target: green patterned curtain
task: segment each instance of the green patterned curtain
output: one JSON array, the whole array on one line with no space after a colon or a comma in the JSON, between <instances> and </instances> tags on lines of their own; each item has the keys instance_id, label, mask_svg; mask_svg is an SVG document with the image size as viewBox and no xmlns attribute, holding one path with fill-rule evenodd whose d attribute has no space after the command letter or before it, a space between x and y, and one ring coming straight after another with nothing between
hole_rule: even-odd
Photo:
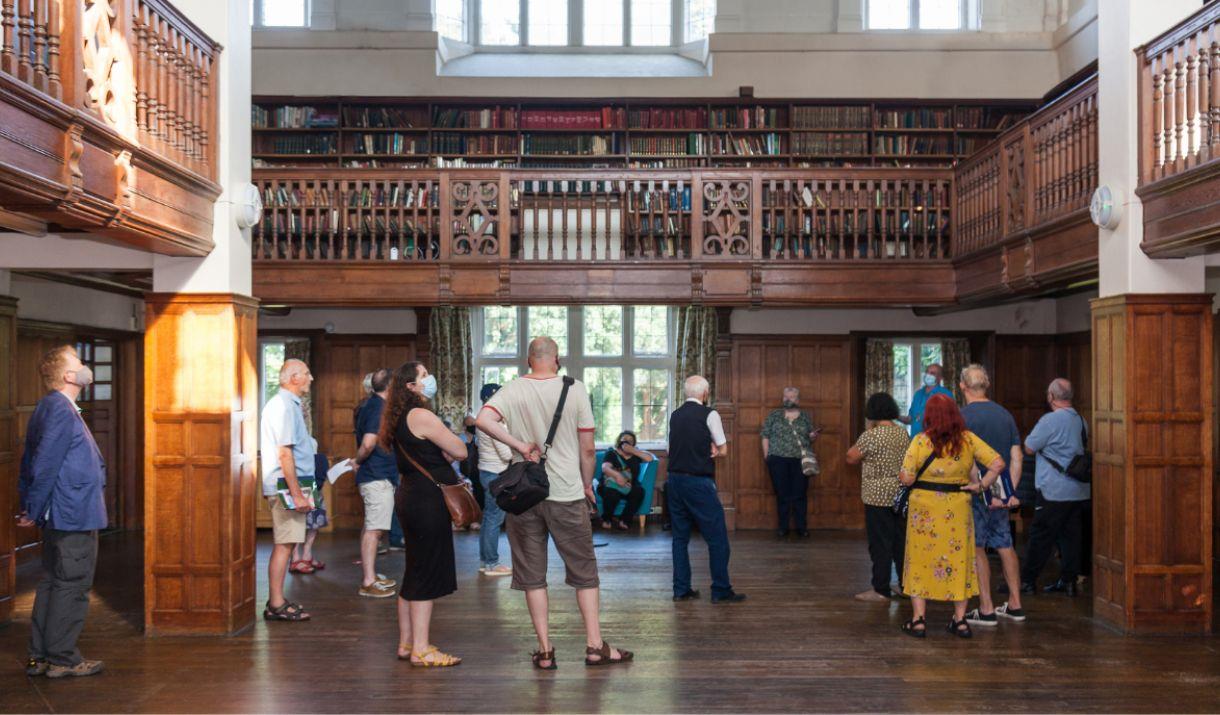
<instances>
[{"instance_id":1,"label":"green patterned curtain","mask_svg":"<svg viewBox=\"0 0 1220 715\"><path fill-rule=\"evenodd\" d=\"M312 369L314 366L310 365L311 345L309 338L289 339L285 341L285 360L292 359L300 360ZM311 397L311 393L305 393L301 398L304 417L306 425L310 434L314 434L313 406Z\"/></svg>"},{"instance_id":2,"label":"green patterned curtain","mask_svg":"<svg viewBox=\"0 0 1220 715\"><path fill-rule=\"evenodd\" d=\"M715 376L717 325L717 314L715 308L703 306L680 307L677 312L676 345L675 396L679 404L683 399L683 383L687 377L698 374L706 378L711 386L711 399L715 396Z\"/></svg>"},{"instance_id":3,"label":"green patterned curtain","mask_svg":"<svg viewBox=\"0 0 1220 715\"><path fill-rule=\"evenodd\" d=\"M881 339L868 339L866 343L865 370L865 398L879 392L892 393L894 368L893 361L893 341Z\"/></svg>"},{"instance_id":4,"label":"green patterned curtain","mask_svg":"<svg viewBox=\"0 0 1220 715\"><path fill-rule=\"evenodd\" d=\"M943 341L942 346L943 375L944 385L951 390L959 404L963 403L964 399L959 386L959 373L972 362L971 358L969 340L965 338L948 338Z\"/></svg>"},{"instance_id":5,"label":"green patterned curtain","mask_svg":"<svg viewBox=\"0 0 1220 715\"><path fill-rule=\"evenodd\" d=\"M463 307L436 307L430 313L431 365L427 366L432 374L436 374L439 390L434 402L434 408L437 414L450 420L455 429L461 429L461 423L471 407L472 354L470 309Z\"/></svg>"}]
</instances>

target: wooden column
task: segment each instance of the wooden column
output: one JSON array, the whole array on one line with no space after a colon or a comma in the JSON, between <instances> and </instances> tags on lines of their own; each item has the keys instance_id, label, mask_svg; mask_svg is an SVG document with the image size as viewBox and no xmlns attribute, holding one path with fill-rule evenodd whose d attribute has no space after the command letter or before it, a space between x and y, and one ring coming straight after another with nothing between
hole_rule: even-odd
<instances>
[{"instance_id":1,"label":"wooden column","mask_svg":"<svg viewBox=\"0 0 1220 715\"><path fill-rule=\"evenodd\" d=\"M1213 373L1211 297L1206 295L1127 294L1095 300L1092 305L1093 364L1093 445L1095 460L1093 487L1095 615L1128 633L1209 633L1212 606L1212 468Z\"/></svg>"},{"instance_id":2,"label":"wooden column","mask_svg":"<svg viewBox=\"0 0 1220 715\"><path fill-rule=\"evenodd\" d=\"M17 458L18 446L17 442L18 426L17 422L14 371L16 349L17 299L7 296L0 296L0 624L11 620L15 595L16 529L12 516L19 511L17 482L19 465Z\"/></svg>"},{"instance_id":3,"label":"wooden column","mask_svg":"<svg viewBox=\"0 0 1220 715\"><path fill-rule=\"evenodd\" d=\"M717 308L717 337L713 395L715 408L721 415L725 435L731 439L736 429L737 415L733 377L731 328L732 308ZM736 465L738 445L730 444L730 456L717 462L717 487L725 513L728 531L735 531L737 523L736 486ZM676 403L680 406L685 399L684 394L676 394ZM680 384L686 376L681 376Z\"/></svg>"},{"instance_id":4,"label":"wooden column","mask_svg":"<svg viewBox=\"0 0 1220 715\"><path fill-rule=\"evenodd\" d=\"M232 294L150 294L146 297L145 376L145 622L147 635L184 634L232 634L252 625L255 617L255 499L259 498L256 470L258 386L257 371L256 300Z\"/></svg>"}]
</instances>

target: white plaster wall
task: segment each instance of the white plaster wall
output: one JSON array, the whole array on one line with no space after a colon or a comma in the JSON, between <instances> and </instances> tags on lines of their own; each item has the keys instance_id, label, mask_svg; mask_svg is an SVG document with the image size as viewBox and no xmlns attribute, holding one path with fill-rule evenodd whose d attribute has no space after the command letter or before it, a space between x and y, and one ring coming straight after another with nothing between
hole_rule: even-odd
<instances>
[{"instance_id":1,"label":"white plaster wall","mask_svg":"<svg viewBox=\"0 0 1220 715\"><path fill-rule=\"evenodd\" d=\"M919 333L933 331L993 331L999 334L1048 334L1089 330L1087 315L1087 297L1072 296L1065 299L1045 299L932 316L917 316L911 309L844 309L838 308L816 309L734 309L731 318L731 331L738 334L839 335L865 331ZM1083 302L1086 317L1081 328L1079 306ZM1061 325L1061 309L1065 319Z\"/></svg>"},{"instance_id":2,"label":"white plaster wall","mask_svg":"<svg viewBox=\"0 0 1220 715\"><path fill-rule=\"evenodd\" d=\"M144 301L116 294L44 280L13 276L11 280L11 295L18 299L18 317L22 319L46 321L90 327L130 331L143 331Z\"/></svg>"},{"instance_id":3,"label":"white plaster wall","mask_svg":"<svg viewBox=\"0 0 1220 715\"><path fill-rule=\"evenodd\" d=\"M324 330L328 324L333 326L335 334L415 334L417 330L417 319L414 309L309 309L295 308L286 316L259 314L259 329L276 331L291 330Z\"/></svg>"},{"instance_id":4,"label":"white plaster wall","mask_svg":"<svg viewBox=\"0 0 1220 715\"><path fill-rule=\"evenodd\" d=\"M1098 58L1098 0L1072 0L1071 5L1068 9L1066 20L1055 32L1054 39L1059 66L1060 75L1065 78L1071 76Z\"/></svg>"}]
</instances>

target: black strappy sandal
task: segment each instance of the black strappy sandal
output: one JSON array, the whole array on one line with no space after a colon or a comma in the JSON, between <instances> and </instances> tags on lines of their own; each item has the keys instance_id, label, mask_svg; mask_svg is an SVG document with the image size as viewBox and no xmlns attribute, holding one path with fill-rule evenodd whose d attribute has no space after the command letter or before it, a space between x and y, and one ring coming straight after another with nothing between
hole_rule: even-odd
<instances>
[{"instance_id":1,"label":"black strappy sandal","mask_svg":"<svg viewBox=\"0 0 1220 715\"><path fill-rule=\"evenodd\" d=\"M964 619L960 621L951 618L947 630L960 638L967 639L972 638L973 633L968 622Z\"/></svg>"},{"instance_id":2,"label":"black strappy sandal","mask_svg":"<svg viewBox=\"0 0 1220 715\"><path fill-rule=\"evenodd\" d=\"M263 616L265 620L272 621L306 621L310 620L310 614L304 611L303 607L298 604L286 601L279 608L272 608L269 603L266 604Z\"/></svg>"},{"instance_id":3,"label":"black strappy sandal","mask_svg":"<svg viewBox=\"0 0 1220 715\"><path fill-rule=\"evenodd\" d=\"M555 651L553 647L550 651L536 651L531 654L532 663L536 669L548 671L553 671L557 669L557 662L555 658ZM551 665L547 666L541 665L541 661L549 661Z\"/></svg>"},{"instance_id":4,"label":"black strappy sandal","mask_svg":"<svg viewBox=\"0 0 1220 715\"><path fill-rule=\"evenodd\" d=\"M921 639L926 637L926 621L924 617L919 618L906 621L901 628L902 632L907 635L912 637ZM917 627L922 626L921 629Z\"/></svg>"}]
</instances>

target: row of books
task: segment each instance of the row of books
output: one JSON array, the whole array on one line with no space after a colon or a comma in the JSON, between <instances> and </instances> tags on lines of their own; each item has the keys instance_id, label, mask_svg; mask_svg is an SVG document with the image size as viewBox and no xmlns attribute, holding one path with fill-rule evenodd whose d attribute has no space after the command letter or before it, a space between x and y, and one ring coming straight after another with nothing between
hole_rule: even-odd
<instances>
[{"instance_id":1,"label":"row of books","mask_svg":"<svg viewBox=\"0 0 1220 715\"><path fill-rule=\"evenodd\" d=\"M274 234L302 235L340 233L340 216L337 210L327 212L303 214L277 213L266 216L261 223L261 234L265 236ZM365 234L426 235L439 233L439 217L417 221L407 217L383 216L369 214L362 216L359 221L349 220L344 227L346 234L361 232ZM482 217L477 214L471 218L474 225L476 216L482 223Z\"/></svg>"},{"instance_id":2,"label":"row of books","mask_svg":"<svg viewBox=\"0 0 1220 715\"><path fill-rule=\"evenodd\" d=\"M427 111L417 108L377 107L360 108L356 107L345 107L343 111L343 122L345 127L368 128L422 128L427 127Z\"/></svg>"},{"instance_id":3,"label":"row of books","mask_svg":"<svg viewBox=\"0 0 1220 715\"><path fill-rule=\"evenodd\" d=\"M676 187L671 187L667 190L634 191L628 201L628 208L637 211L649 212L656 211L689 212L692 206L691 199L691 187L685 187L680 190Z\"/></svg>"},{"instance_id":4,"label":"row of books","mask_svg":"<svg viewBox=\"0 0 1220 715\"><path fill-rule=\"evenodd\" d=\"M603 107L599 109L573 110L524 109L521 113L521 128L526 129L620 129L626 126L626 108Z\"/></svg>"},{"instance_id":5,"label":"row of books","mask_svg":"<svg viewBox=\"0 0 1220 715\"><path fill-rule=\"evenodd\" d=\"M791 127L795 129L810 128L871 128L873 118L871 108L867 106L799 106L794 108Z\"/></svg>"},{"instance_id":6,"label":"row of books","mask_svg":"<svg viewBox=\"0 0 1220 715\"><path fill-rule=\"evenodd\" d=\"M889 135L883 135L874 137L874 147L875 153L883 155L944 155L949 154L953 151L952 138L945 136Z\"/></svg>"},{"instance_id":7,"label":"row of books","mask_svg":"<svg viewBox=\"0 0 1220 715\"><path fill-rule=\"evenodd\" d=\"M487 159L477 160L460 157L451 158L435 156L431 159L433 168L510 168L517 165L516 160Z\"/></svg>"},{"instance_id":8,"label":"row of books","mask_svg":"<svg viewBox=\"0 0 1220 715\"><path fill-rule=\"evenodd\" d=\"M676 109L666 108L653 108L649 109L629 109L627 126L632 129L698 129L707 127L708 114L705 108Z\"/></svg>"},{"instance_id":9,"label":"row of books","mask_svg":"<svg viewBox=\"0 0 1220 715\"><path fill-rule=\"evenodd\" d=\"M396 133L355 134L351 145L352 153L359 154L429 154L429 141L427 137L412 134L407 135Z\"/></svg>"},{"instance_id":10,"label":"row of books","mask_svg":"<svg viewBox=\"0 0 1220 715\"><path fill-rule=\"evenodd\" d=\"M662 158L664 159L636 160L629 163L629 168L644 169L675 168L698 168L702 166L702 160L695 158Z\"/></svg>"},{"instance_id":11,"label":"row of books","mask_svg":"<svg viewBox=\"0 0 1220 715\"><path fill-rule=\"evenodd\" d=\"M433 145L435 153L450 154L515 154L517 150L517 139L510 135L474 135L447 133L434 133L433 138Z\"/></svg>"},{"instance_id":12,"label":"row of books","mask_svg":"<svg viewBox=\"0 0 1220 715\"><path fill-rule=\"evenodd\" d=\"M270 153L279 154L312 154L323 155L336 153L338 146L338 136L333 134L294 134L286 135L259 136L255 138L254 149L255 153L266 154Z\"/></svg>"},{"instance_id":13,"label":"row of books","mask_svg":"<svg viewBox=\"0 0 1220 715\"><path fill-rule=\"evenodd\" d=\"M784 153L781 135L774 133L748 136L718 135L709 135L707 143L710 155L734 155L745 156L768 155L778 155Z\"/></svg>"},{"instance_id":14,"label":"row of books","mask_svg":"<svg viewBox=\"0 0 1220 715\"><path fill-rule=\"evenodd\" d=\"M787 215L766 213L760 218L764 234L784 234L797 233L822 236L833 235L887 236L900 235L937 235L947 233L949 226L949 217L947 212L935 216L918 212L902 211L895 214L874 213L870 222L869 215L858 217L851 213L812 216L806 215L799 221L789 222Z\"/></svg>"},{"instance_id":15,"label":"row of books","mask_svg":"<svg viewBox=\"0 0 1220 715\"><path fill-rule=\"evenodd\" d=\"M758 106L751 108L746 107L729 109L712 109L709 114L709 126L714 129L725 128L777 128L783 125L783 119L779 108Z\"/></svg>"},{"instance_id":16,"label":"row of books","mask_svg":"<svg viewBox=\"0 0 1220 715\"><path fill-rule=\"evenodd\" d=\"M339 117L337 112L329 110L323 111L311 106L280 106L271 111L256 105L252 107L252 125L257 128L337 128L339 124Z\"/></svg>"},{"instance_id":17,"label":"row of books","mask_svg":"<svg viewBox=\"0 0 1220 715\"><path fill-rule=\"evenodd\" d=\"M949 129L953 127L952 108L924 108L922 109L900 110L886 110L877 112L877 126L881 128L918 128L922 129L939 128Z\"/></svg>"},{"instance_id":18,"label":"row of books","mask_svg":"<svg viewBox=\"0 0 1220 715\"><path fill-rule=\"evenodd\" d=\"M985 107L958 107L956 127L969 129L974 128L985 128L1001 130L1006 128L1016 121L1020 119L1022 115L1008 110Z\"/></svg>"},{"instance_id":19,"label":"row of books","mask_svg":"<svg viewBox=\"0 0 1220 715\"><path fill-rule=\"evenodd\" d=\"M793 133L792 138L792 153L796 154L841 155L864 155L869 153L868 135L861 133Z\"/></svg>"},{"instance_id":20,"label":"row of books","mask_svg":"<svg viewBox=\"0 0 1220 715\"><path fill-rule=\"evenodd\" d=\"M649 236L668 236L672 237L686 235L690 232L689 219L673 216L666 217L662 216L639 216L628 223L628 229L631 234Z\"/></svg>"},{"instance_id":21,"label":"row of books","mask_svg":"<svg viewBox=\"0 0 1220 715\"><path fill-rule=\"evenodd\" d=\"M629 142L631 153L636 154L665 155L679 156L684 155L700 155L705 153L706 142L703 134L692 134L687 135L665 136L631 137Z\"/></svg>"},{"instance_id":22,"label":"row of books","mask_svg":"<svg viewBox=\"0 0 1220 715\"><path fill-rule=\"evenodd\" d=\"M346 159L343 163L343 168L375 168L418 169L428 167L427 155L420 154L413 160L409 160L405 161L400 159L393 160L365 159Z\"/></svg>"},{"instance_id":23,"label":"row of books","mask_svg":"<svg viewBox=\"0 0 1220 715\"><path fill-rule=\"evenodd\" d=\"M494 129L516 129L519 125L518 111L514 108L504 108L499 105L491 108L475 109L436 109L433 114L432 126L438 128L471 128Z\"/></svg>"},{"instance_id":24,"label":"row of books","mask_svg":"<svg viewBox=\"0 0 1220 715\"><path fill-rule=\"evenodd\" d=\"M622 153L621 140L620 135L581 135L565 136L525 135L520 138L520 153L524 155L534 154L545 155L602 155Z\"/></svg>"}]
</instances>

